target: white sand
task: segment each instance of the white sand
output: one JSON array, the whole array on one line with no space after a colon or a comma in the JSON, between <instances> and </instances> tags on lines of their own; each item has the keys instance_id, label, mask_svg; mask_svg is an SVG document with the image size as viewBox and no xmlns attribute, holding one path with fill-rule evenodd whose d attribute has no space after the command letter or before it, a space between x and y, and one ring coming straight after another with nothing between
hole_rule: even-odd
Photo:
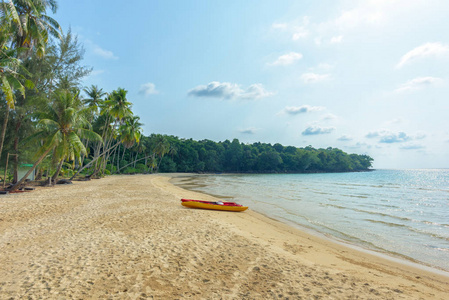
<instances>
[{"instance_id":1,"label":"white sand","mask_svg":"<svg viewBox=\"0 0 449 300\"><path fill-rule=\"evenodd\" d=\"M239 213L188 209L180 205L180 198L214 199L210 196L184 190L170 184L167 177L148 175L114 176L87 182L76 182L72 185L41 189L31 192L0 197L0 299L14 298L53 299L177 299L182 298L205 299L446 299L449 292L449 278L441 275L393 262L312 236L251 211Z\"/></svg>"}]
</instances>

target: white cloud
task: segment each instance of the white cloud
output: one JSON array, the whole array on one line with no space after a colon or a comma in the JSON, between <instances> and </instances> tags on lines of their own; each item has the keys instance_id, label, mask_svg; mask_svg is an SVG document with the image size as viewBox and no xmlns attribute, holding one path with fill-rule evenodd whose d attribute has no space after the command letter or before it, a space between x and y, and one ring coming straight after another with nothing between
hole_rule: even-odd
<instances>
[{"instance_id":1,"label":"white cloud","mask_svg":"<svg viewBox=\"0 0 449 300\"><path fill-rule=\"evenodd\" d=\"M395 133L388 130L383 129L376 131L370 132L364 137L371 138L379 138L379 142L381 143L385 143L389 144L394 143L401 143L409 141L416 139L421 139L425 137L426 136L421 133L413 137L408 135L404 132L401 132Z\"/></svg>"},{"instance_id":2,"label":"white cloud","mask_svg":"<svg viewBox=\"0 0 449 300\"><path fill-rule=\"evenodd\" d=\"M104 59L110 60L114 60L118 59L118 57L114 55L112 51L106 50L102 48L101 47L90 40L89 39L85 39L84 43L87 49L97 56L101 57Z\"/></svg>"},{"instance_id":3,"label":"white cloud","mask_svg":"<svg viewBox=\"0 0 449 300\"><path fill-rule=\"evenodd\" d=\"M364 3L365 4L351 10L347 10L342 13L334 22L336 26L342 29L348 29L355 28L361 25L368 24L376 24L381 22L384 18L384 12L381 7L377 7Z\"/></svg>"},{"instance_id":4,"label":"white cloud","mask_svg":"<svg viewBox=\"0 0 449 300\"><path fill-rule=\"evenodd\" d=\"M270 65L275 66L280 66L290 65L299 60L302 59L303 55L300 53L294 52L290 52L290 53L282 55L281 56L277 58L277 60L272 63L268 64Z\"/></svg>"},{"instance_id":5,"label":"white cloud","mask_svg":"<svg viewBox=\"0 0 449 300\"><path fill-rule=\"evenodd\" d=\"M297 40L307 37L309 35L309 31L303 26L299 26L301 27L294 27L294 31L292 35L292 40L296 41Z\"/></svg>"},{"instance_id":6,"label":"white cloud","mask_svg":"<svg viewBox=\"0 0 449 300\"><path fill-rule=\"evenodd\" d=\"M400 149L407 150L417 150L424 149L425 147L425 146L418 144L411 144L407 145L404 145L400 147Z\"/></svg>"},{"instance_id":7,"label":"white cloud","mask_svg":"<svg viewBox=\"0 0 449 300\"><path fill-rule=\"evenodd\" d=\"M421 131L417 133L413 136L413 139L418 140L423 139L427 137L427 134L424 132Z\"/></svg>"},{"instance_id":8,"label":"white cloud","mask_svg":"<svg viewBox=\"0 0 449 300\"><path fill-rule=\"evenodd\" d=\"M147 96L160 93L156 90L155 85L156 84L150 83L144 83L146 84L142 84L139 91L139 94L143 94L143 95Z\"/></svg>"},{"instance_id":9,"label":"white cloud","mask_svg":"<svg viewBox=\"0 0 449 300\"><path fill-rule=\"evenodd\" d=\"M417 47L403 55L399 62L396 66L396 68L401 68L405 65L420 58L432 56L436 57L447 56L449 55L449 45L444 45L440 43L427 43Z\"/></svg>"},{"instance_id":10,"label":"white cloud","mask_svg":"<svg viewBox=\"0 0 449 300\"><path fill-rule=\"evenodd\" d=\"M272 28L274 29L277 29L286 30L288 27L287 23L276 23L272 24Z\"/></svg>"},{"instance_id":11,"label":"white cloud","mask_svg":"<svg viewBox=\"0 0 449 300\"><path fill-rule=\"evenodd\" d=\"M258 129L254 128L255 127L252 127L248 128L239 130L240 133L247 134L255 134Z\"/></svg>"},{"instance_id":12,"label":"white cloud","mask_svg":"<svg viewBox=\"0 0 449 300\"><path fill-rule=\"evenodd\" d=\"M394 91L398 93L411 91L420 89L424 88L441 83L443 81L441 78L433 77L420 77L411 80L403 84L398 88Z\"/></svg>"},{"instance_id":13,"label":"white cloud","mask_svg":"<svg viewBox=\"0 0 449 300\"><path fill-rule=\"evenodd\" d=\"M99 56L105 59L115 60L119 58L118 57L114 55L112 51L107 50L103 49L97 45L94 45L93 50L94 53Z\"/></svg>"},{"instance_id":14,"label":"white cloud","mask_svg":"<svg viewBox=\"0 0 449 300\"><path fill-rule=\"evenodd\" d=\"M353 139L351 136L347 135L343 135L336 140L341 141L352 141Z\"/></svg>"},{"instance_id":15,"label":"white cloud","mask_svg":"<svg viewBox=\"0 0 449 300\"><path fill-rule=\"evenodd\" d=\"M302 135L315 135L324 134L328 134L335 130L335 128L333 127L328 127L312 126L307 127L302 133Z\"/></svg>"},{"instance_id":16,"label":"white cloud","mask_svg":"<svg viewBox=\"0 0 449 300\"><path fill-rule=\"evenodd\" d=\"M302 79L304 83L308 84L309 83L314 83L326 80L330 78L330 74L320 74L309 72L311 73L306 73L302 74L301 79Z\"/></svg>"},{"instance_id":17,"label":"white cloud","mask_svg":"<svg viewBox=\"0 0 449 300\"><path fill-rule=\"evenodd\" d=\"M266 91L262 84L258 84L260 83L250 85L246 90L242 89L238 84L235 84L226 82L220 83L222 82L213 81L206 85L200 85L190 90L188 93L189 96L200 97L208 97L228 99L258 99L268 97L273 95L274 93Z\"/></svg>"},{"instance_id":18,"label":"white cloud","mask_svg":"<svg viewBox=\"0 0 449 300\"><path fill-rule=\"evenodd\" d=\"M323 70L327 70L325 71L331 70L334 66L330 64L326 63L322 63L318 64L317 68Z\"/></svg>"},{"instance_id":19,"label":"white cloud","mask_svg":"<svg viewBox=\"0 0 449 300\"><path fill-rule=\"evenodd\" d=\"M331 38L330 43L332 44L341 43L343 39L343 36L341 35L337 36L335 36Z\"/></svg>"},{"instance_id":20,"label":"white cloud","mask_svg":"<svg viewBox=\"0 0 449 300\"><path fill-rule=\"evenodd\" d=\"M404 132L400 132L398 133L389 133L382 136L380 140L380 143L399 143L408 141L412 139L412 138L405 133Z\"/></svg>"},{"instance_id":21,"label":"white cloud","mask_svg":"<svg viewBox=\"0 0 449 300\"><path fill-rule=\"evenodd\" d=\"M310 22L309 17L305 16L304 16L300 22L284 23L276 23L272 24L272 29L284 31L291 35L291 39L295 41L301 39L305 38L309 35L309 31L308 26Z\"/></svg>"},{"instance_id":22,"label":"white cloud","mask_svg":"<svg viewBox=\"0 0 449 300\"><path fill-rule=\"evenodd\" d=\"M404 119L400 117L398 118L396 118L386 122L384 123L388 125L393 125L400 124L404 122Z\"/></svg>"},{"instance_id":23,"label":"white cloud","mask_svg":"<svg viewBox=\"0 0 449 300\"><path fill-rule=\"evenodd\" d=\"M318 106L302 105L304 106L294 107L285 107L283 111L284 112L288 114L294 115L302 113L305 113L317 111L321 111L325 109L325 107Z\"/></svg>"},{"instance_id":24,"label":"white cloud","mask_svg":"<svg viewBox=\"0 0 449 300\"><path fill-rule=\"evenodd\" d=\"M268 97L273 95L275 94L266 90L265 89L262 84L258 83L257 84L253 84L248 87L245 92L244 90L239 96L238 94L238 98L245 99L258 99Z\"/></svg>"},{"instance_id":25,"label":"white cloud","mask_svg":"<svg viewBox=\"0 0 449 300\"><path fill-rule=\"evenodd\" d=\"M329 113L325 115L320 119L324 121L334 120L338 118L336 115Z\"/></svg>"}]
</instances>

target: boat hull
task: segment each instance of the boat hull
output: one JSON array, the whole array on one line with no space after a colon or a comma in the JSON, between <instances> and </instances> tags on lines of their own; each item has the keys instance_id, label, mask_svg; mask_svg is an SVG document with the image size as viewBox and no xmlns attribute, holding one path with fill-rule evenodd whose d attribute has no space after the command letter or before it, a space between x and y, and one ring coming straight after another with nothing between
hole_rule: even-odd
<instances>
[{"instance_id":1,"label":"boat hull","mask_svg":"<svg viewBox=\"0 0 449 300\"><path fill-rule=\"evenodd\" d=\"M186 207L200 209L216 210L223 211L230 211L239 212L244 211L249 208L248 207L232 203L229 203L217 204L213 202L189 200L182 199L182 203L181 204Z\"/></svg>"}]
</instances>

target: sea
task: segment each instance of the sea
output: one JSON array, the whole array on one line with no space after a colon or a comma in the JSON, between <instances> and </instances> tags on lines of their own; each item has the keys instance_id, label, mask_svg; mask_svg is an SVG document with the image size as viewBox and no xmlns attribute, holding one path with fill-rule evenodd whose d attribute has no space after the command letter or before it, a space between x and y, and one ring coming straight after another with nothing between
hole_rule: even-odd
<instances>
[{"instance_id":1,"label":"sea","mask_svg":"<svg viewBox=\"0 0 449 300\"><path fill-rule=\"evenodd\" d=\"M449 169L417 169L415 170L375 170L367 172L307 174L232 174L198 175L178 178L177 182L182 187L216 196L224 200L237 202L269 217L302 229L308 230L335 240L378 253L449 272Z\"/></svg>"}]
</instances>

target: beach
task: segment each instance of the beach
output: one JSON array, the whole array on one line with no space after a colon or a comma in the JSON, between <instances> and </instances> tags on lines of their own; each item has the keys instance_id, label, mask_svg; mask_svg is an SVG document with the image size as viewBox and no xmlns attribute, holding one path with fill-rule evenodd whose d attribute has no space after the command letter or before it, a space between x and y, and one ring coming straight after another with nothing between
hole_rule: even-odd
<instances>
[{"instance_id":1,"label":"beach","mask_svg":"<svg viewBox=\"0 0 449 300\"><path fill-rule=\"evenodd\" d=\"M185 298L202 299L446 299L449 292L449 277L351 248L310 234L268 218L251 210L238 213L188 209L180 205L180 198L217 200L211 196L185 190L169 183L170 176L136 175L132 176L111 176L101 179L48 188L40 188L34 191L0 197L0 299L34 298L39 299L178 299Z\"/></svg>"}]
</instances>

